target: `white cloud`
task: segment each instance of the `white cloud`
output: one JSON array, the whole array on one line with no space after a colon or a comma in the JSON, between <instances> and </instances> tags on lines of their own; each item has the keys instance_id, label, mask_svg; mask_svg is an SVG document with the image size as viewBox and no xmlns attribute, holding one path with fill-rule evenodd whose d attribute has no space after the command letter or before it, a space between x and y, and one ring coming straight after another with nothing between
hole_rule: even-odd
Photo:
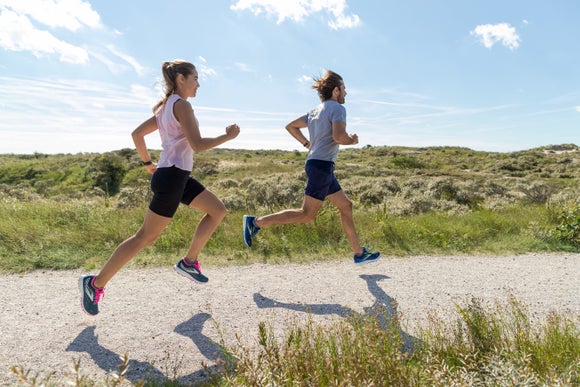
<instances>
[{"instance_id":1,"label":"white cloud","mask_svg":"<svg viewBox=\"0 0 580 387\"><path fill-rule=\"evenodd\" d=\"M313 78L311 76L303 75L297 79L300 84L308 84L313 82Z\"/></svg>"},{"instance_id":2,"label":"white cloud","mask_svg":"<svg viewBox=\"0 0 580 387\"><path fill-rule=\"evenodd\" d=\"M58 54L63 62L79 64L86 63L89 57L88 53L84 48L76 46L59 39L49 32L44 30L36 29L27 16L2 8L0 11L0 47L12 51L29 51L38 58L44 54Z\"/></svg>"},{"instance_id":3,"label":"white cloud","mask_svg":"<svg viewBox=\"0 0 580 387\"><path fill-rule=\"evenodd\" d=\"M121 74L122 72L126 70L126 66L120 65L111 59L105 54L96 50L92 50L94 51L91 51L90 55L96 59L108 68L111 73L117 75Z\"/></svg>"},{"instance_id":4,"label":"white cloud","mask_svg":"<svg viewBox=\"0 0 580 387\"><path fill-rule=\"evenodd\" d=\"M83 64L89 61L89 54L86 49L62 40L47 30L39 28L36 24L41 24L50 28L62 28L74 32L83 27L94 28L101 28L100 16L91 8L90 4L80 0L0 0L0 47L12 51L28 51L37 57L44 55L57 54L62 62L77 64Z\"/></svg>"},{"instance_id":5,"label":"white cloud","mask_svg":"<svg viewBox=\"0 0 580 387\"><path fill-rule=\"evenodd\" d=\"M519 47L520 38L516 31L516 29L506 22L493 25L492 24L478 25L471 33L471 35L477 36L482 44L487 48L492 48L495 43L499 42L505 46L513 50Z\"/></svg>"},{"instance_id":6,"label":"white cloud","mask_svg":"<svg viewBox=\"0 0 580 387\"><path fill-rule=\"evenodd\" d=\"M195 65L198 71L199 76L201 80L205 80L211 77L217 76L217 71L207 65L207 60L202 56L198 56L198 61Z\"/></svg>"},{"instance_id":7,"label":"white cloud","mask_svg":"<svg viewBox=\"0 0 580 387\"><path fill-rule=\"evenodd\" d=\"M111 53L112 53L126 62L133 68L138 75L143 75L145 72L145 67L140 64L136 59L129 55L122 52L113 45L111 44L107 46L107 47Z\"/></svg>"},{"instance_id":8,"label":"white cloud","mask_svg":"<svg viewBox=\"0 0 580 387\"><path fill-rule=\"evenodd\" d=\"M101 27L101 23L99 14L91 8L90 3L80 0L0 0L0 7L5 8L9 8L21 15L26 15L42 24L52 28L60 27L74 32L84 26L91 28L97 28Z\"/></svg>"},{"instance_id":9,"label":"white cloud","mask_svg":"<svg viewBox=\"0 0 580 387\"><path fill-rule=\"evenodd\" d=\"M131 138L131 131L153 113L151 109L162 95L161 91L142 84L132 84L129 88L115 83L93 81L89 79L64 79L8 77L0 75L0 106L2 113L0 124L0 154L12 153L19 154L38 152L51 153L102 152L125 148L135 148ZM287 132L280 128L280 122L288 122L295 113L244 110L195 105L196 114L203 123L203 134L211 137L221 135L226 125L235 121L244 128L244 136L225 146L244 149L278 149L285 145L290 150L295 149L295 142L289 141ZM158 134L151 134L147 139L147 146L153 149L161 149L161 142Z\"/></svg>"},{"instance_id":10,"label":"white cloud","mask_svg":"<svg viewBox=\"0 0 580 387\"><path fill-rule=\"evenodd\" d=\"M237 62L233 64L239 71L246 72L250 73L255 72L251 65L245 63Z\"/></svg>"},{"instance_id":11,"label":"white cloud","mask_svg":"<svg viewBox=\"0 0 580 387\"><path fill-rule=\"evenodd\" d=\"M0 123L0 153L31 153L35 151L52 153L65 152L82 152L103 151L133 146L130 134L132 130L150 114L152 106L158 98L152 90L140 85L134 85L129 88L113 83L96 82L89 79L72 80L68 79L43 79L4 77L0 76L2 87L0 94L0 104L3 108L3 119ZM154 148L158 146L158 140L152 135L151 144Z\"/></svg>"},{"instance_id":12,"label":"white cloud","mask_svg":"<svg viewBox=\"0 0 580 387\"><path fill-rule=\"evenodd\" d=\"M322 12L328 13L331 17L327 25L334 30L350 28L354 28L360 24L360 17L355 14L348 14L346 0L286 0L282 1L278 0L239 0L229 8L234 11L244 11L248 10L257 16L264 14L268 17L277 17L278 25L288 19L295 22L302 22L307 17L315 13Z\"/></svg>"},{"instance_id":13,"label":"white cloud","mask_svg":"<svg viewBox=\"0 0 580 387\"><path fill-rule=\"evenodd\" d=\"M575 108L576 112L580 112L580 106L576 106Z\"/></svg>"},{"instance_id":14,"label":"white cloud","mask_svg":"<svg viewBox=\"0 0 580 387\"><path fill-rule=\"evenodd\" d=\"M146 70L136 59L116 48L113 44L109 44L107 39L112 35L119 36L119 32L115 30L107 31L102 24L99 14L93 10L89 2L81 0L0 0L0 47L7 50L29 52L38 58L45 56L57 55L61 62L76 64L87 64L92 56L104 65L114 74L133 70L139 75L145 74ZM106 42L103 46L91 46L74 44L60 37L66 35L68 40L71 34L66 31L75 32L79 37L79 30L88 29L92 34L96 31L104 35L99 40Z\"/></svg>"}]
</instances>

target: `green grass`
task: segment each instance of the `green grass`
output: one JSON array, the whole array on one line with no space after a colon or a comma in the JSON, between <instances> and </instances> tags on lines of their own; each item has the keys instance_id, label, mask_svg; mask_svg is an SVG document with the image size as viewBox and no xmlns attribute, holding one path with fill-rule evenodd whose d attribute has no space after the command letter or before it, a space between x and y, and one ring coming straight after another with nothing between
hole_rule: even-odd
<instances>
[{"instance_id":1,"label":"green grass","mask_svg":"<svg viewBox=\"0 0 580 387\"><path fill-rule=\"evenodd\" d=\"M278 339L265 324L261 325L258 334L259 349L254 356L245 347L232 350L238 360L236 371L218 379L216 386L293 385L307 385L313 381L320 386L346 385L351 386L439 386L460 385L539 385L548 380L565 385L574 385L580 381L580 335L575 321L553 313L538 327L532 326L525 306L510 296L508 303L489 306L476 299L457 306L458 314L455 320L450 322L432 319L431 325L414 338L404 334L396 316L376 315L355 316L325 328L311 322L288 329L284 338ZM413 351L409 349L409 340L414 343Z\"/></svg>"},{"instance_id":2,"label":"green grass","mask_svg":"<svg viewBox=\"0 0 580 387\"><path fill-rule=\"evenodd\" d=\"M481 210L465 214L449 215L433 212L407 217L382 216L377 219L378 228L375 232L377 238L387 242L384 250L396 254L513 254L535 251L559 250L561 246L558 242L545 240L540 237L542 230L553 227L544 208L537 206L516 206L499 211Z\"/></svg>"},{"instance_id":3,"label":"green grass","mask_svg":"<svg viewBox=\"0 0 580 387\"><path fill-rule=\"evenodd\" d=\"M361 242L381 251L385 256L469 254L508 254L547 251L578 251L578 247L555 238L548 237L549 231L558 228L557 218L543 205L520 205L499 211L479 210L461 214L431 212L403 217L386 214L379 211L361 208L355 209L355 219ZM0 211L6 220L0 223L0 272L20 272L37 269L57 270L82 268L91 269L101 267L119 243L138 230L143 219L145 208L130 208L120 209L107 207L101 202L68 201L63 203L47 202L12 202L0 201ZM351 252L341 228L339 214L331 205L325 205L314 223L277 226L264 229L258 235L251 250L244 248L241 233L242 211L230 212L199 257L208 265L230 265L260 262L277 263L304 263L315 259L331 260L349 257ZM201 214L183 207L178 210L173 221L157 241L137 256L131 265L142 266L170 265L186 251Z\"/></svg>"},{"instance_id":4,"label":"green grass","mask_svg":"<svg viewBox=\"0 0 580 387\"><path fill-rule=\"evenodd\" d=\"M354 203L355 222L362 243L391 256L418 254L504 254L547 251L580 251L579 188L578 147L570 144L510 153L477 152L465 148L443 147L422 148L372 147L345 150L340 153L336 173L345 191ZM105 154L49 155L0 155L0 272L19 272L36 269L100 268L119 243L139 229L150 197L149 178L134 150L124 149ZM244 248L240 233L242 216L247 213L259 215L301 205L305 179L303 168L305 153L299 152L214 149L196 156L194 175L223 200L230 213L203 251L205 264L225 265L258 262L279 263L341 258L351 255L342 231L337 211L326 203L313 224L279 226L263 229L251 251ZM186 250L201 214L181 207L172 223L155 244L141 253L131 264L138 266L170 264ZM157 159L160 152L152 150L153 159Z\"/></svg>"}]
</instances>

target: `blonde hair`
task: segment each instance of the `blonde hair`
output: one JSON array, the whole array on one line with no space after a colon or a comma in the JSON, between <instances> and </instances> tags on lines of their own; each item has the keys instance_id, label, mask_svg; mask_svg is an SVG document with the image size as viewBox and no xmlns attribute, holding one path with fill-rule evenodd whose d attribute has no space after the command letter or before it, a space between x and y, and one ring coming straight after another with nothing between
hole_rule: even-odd
<instances>
[{"instance_id":1,"label":"blonde hair","mask_svg":"<svg viewBox=\"0 0 580 387\"><path fill-rule=\"evenodd\" d=\"M169 96L175 92L177 86L176 81L178 74L182 74L185 77L193 73L196 69L192 63L184 60L176 59L177 60L163 62L162 67L162 72L165 84L164 87L164 96L161 100L157 102L153 108L154 114L162 106L165 104Z\"/></svg>"},{"instance_id":2,"label":"blonde hair","mask_svg":"<svg viewBox=\"0 0 580 387\"><path fill-rule=\"evenodd\" d=\"M335 87L340 87L343 83L343 78L338 74L328 69L323 76L318 78L314 78L314 82L311 87L317 91L321 101L325 101L332 98L332 93Z\"/></svg>"}]
</instances>

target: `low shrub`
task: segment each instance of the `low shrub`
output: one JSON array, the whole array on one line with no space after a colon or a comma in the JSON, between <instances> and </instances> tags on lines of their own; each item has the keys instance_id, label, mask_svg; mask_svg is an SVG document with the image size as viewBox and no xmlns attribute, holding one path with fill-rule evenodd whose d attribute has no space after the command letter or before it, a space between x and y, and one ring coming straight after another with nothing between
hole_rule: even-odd
<instances>
[{"instance_id":1,"label":"low shrub","mask_svg":"<svg viewBox=\"0 0 580 387\"><path fill-rule=\"evenodd\" d=\"M561 210L559 218L559 224L552 232L552 236L558 240L566 242L578 247L580 247L580 206L576 205L571 207L565 207Z\"/></svg>"}]
</instances>

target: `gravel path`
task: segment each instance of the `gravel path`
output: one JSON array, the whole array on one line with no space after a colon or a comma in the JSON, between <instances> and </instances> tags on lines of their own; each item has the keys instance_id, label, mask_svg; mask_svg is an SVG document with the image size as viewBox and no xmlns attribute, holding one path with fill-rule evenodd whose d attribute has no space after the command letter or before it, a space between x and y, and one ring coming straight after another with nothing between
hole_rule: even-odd
<instances>
[{"instance_id":1,"label":"gravel path","mask_svg":"<svg viewBox=\"0 0 580 387\"><path fill-rule=\"evenodd\" d=\"M455 303L462 303L472 296L504 302L510 293L529 306L532 317L543 318L549 310L568 311L580 317L580 254L528 254L515 256L490 257L468 256L392 258L386 257L369 265L355 266L347 259L306 265L257 265L205 269L211 283L204 286L196 285L175 274L171 268L139 269L124 269L110 282L98 317L87 317L80 309L77 281L80 271L41 272L0 276L0 385L12 385L17 380L9 371L11 365L21 366L33 375L55 371L54 380L61 380L76 360L80 359L81 373L99 381L118 367L120 356L127 353L131 361L127 377L131 382L155 373L187 383L204 377L202 362L212 366L216 360L220 333L228 344L234 343L237 335L244 345L255 345L258 322L267 322L279 333L293 321L311 319L325 323L340 318L349 312L364 313L379 305L402 314L402 329L410 338L425 321L426 312L436 310L442 317L452 314Z\"/></svg>"}]
</instances>

